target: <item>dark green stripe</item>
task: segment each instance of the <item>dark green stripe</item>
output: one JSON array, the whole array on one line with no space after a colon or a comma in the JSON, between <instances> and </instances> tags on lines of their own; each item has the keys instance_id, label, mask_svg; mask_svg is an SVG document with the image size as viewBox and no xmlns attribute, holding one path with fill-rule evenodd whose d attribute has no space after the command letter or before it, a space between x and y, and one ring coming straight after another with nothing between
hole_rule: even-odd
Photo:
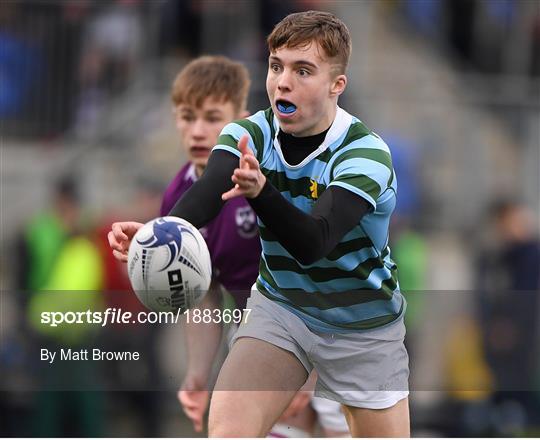
<instances>
[{"instance_id":1,"label":"dark green stripe","mask_svg":"<svg viewBox=\"0 0 540 440\"><path fill-rule=\"evenodd\" d=\"M270 106L269 108L264 111L264 114L267 122L270 128L271 138L271 142L273 142L275 135L274 120L273 122L274 116L273 112Z\"/></svg>"},{"instance_id":2,"label":"dark green stripe","mask_svg":"<svg viewBox=\"0 0 540 440\"><path fill-rule=\"evenodd\" d=\"M389 301L393 298L393 293L397 287L397 269L391 270L391 276L383 281L380 289L357 289L353 290L327 293L317 292L309 292L299 289L289 289L279 288L264 264L261 262L261 275L274 289L285 297L298 307L314 307L322 310L326 310L338 307L347 307L379 300Z\"/></svg>"},{"instance_id":3,"label":"dark green stripe","mask_svg":"<svg viewBox=\"0 0 540 440\"><path fill-rule=\"evenodd\" d=\"M367 135L371 133L370 129L366 127L362 122L358 122L351 125L344 139L341 144L331 150L329 149L320 154L317 158L319 160L328 163L332 157L336 154L336 152L353 142L362 138Z\"/></svg>"},{"instance_id":4,"label":"dark green stripe","mask_svg":"<svg viewBox=\"0 0 540 440\"><path fill-rule=\"evenodd\" d=\"M374 246L372 242L368 237L359 237L361 238L354 239L339 243L326 257L328 260L335 261L344 256L352 252L357 252L366 248ZM276 242L278 241L276 236L264 226L259 226L259 232L261 237L264 241L271 242Z\"/></svg>"},{"instance_id":5,"label":"dark green stripe","mask_svg":"<svg viewBox=\"0 0 540 440\"><path fill-rule=\"evenodd\" d=\"M390 323L394 321L401 315L403 308L403 304L398 313L387 315L360 321L337 325L339 327L354 330L364 330L376 328Z\"/></svg>"},{"instance_id":6,"label":"dark green stripe","mask_svg":"<svg viewBox=\"0 0 540 440\"><path fill-rule=\"evenodd\" d=\"M343 141L337 149L340 149L359 139L363 138L371 133L371 130L361 122L357 122L352 124L349 129Z\"/></svg>"},{"instance_id":7,"label":"dark green stripe","mask_svg":"<svg viewBox=\"0 0 540 440\"><path fill-rule=\"evenodd\" d=\"M304 177L296 179L288 178L285 172L279 172L262 168L262 171L276 189L281 192L290 192L292 197L304 196L311 199L311 179L307 177ZM327 187L323 184L317 183L317 196L320 197Z\"/></svg>"},{"instance_id":8,"label":"dark green stripe","mask_svg":"<svg viewBox=\"0 0 540 440\"><path fill-rule=\"evenodd\" d=\"M372 241L367 237L363 237L339 243L326 257L328 260L335 261L347 254L353 252L357 252L365 248L372 247L373 245Z\"/></svg>"},{"instance_id":9,"label":"dark green stripe","mask_svg":"<svg viewBox=\"0 0 540 440\"><path fill-rule=\"evenodd\" d=\"M317 158L320 161L328 163L333 156L334 156L336 152L348 145L354 141L358 140L371 133L370 129L366 127L362 122L358 122L351 125L344 139L341 144L331 150L329 149L320 154Z\"/></svg>"},{"instance_id":10,"label":"dark green stripe","mask_svg":"<svg viewBox=\"0 0 540 440\"><path fill-rule=\"evenodd\" d=\"M269 284L277 291L281 291L280 290L277 284L272 275L268 269L265 262L263 258L261 258L260 261L259 268L259 272L262 278Z\"/></svg>"},{"instance_id":11,"label":"dark green stripe","mask_svg":"<svg viewBox=\"0 0 540 440\"><path fill-rule=\"evenodd\" d=\"M393 182L394 178L395 178L395 174L394 170L392 170L391 175L387 183L387 187L390 187Z\"/></svg>"},{"instance_id":12,"label":"dark green stripe","mask_svg":"<svg viewBox=\"0 0 540 440\"><path fill-rule=\"evenodd\" d=\"M218 140L216 145L225 145L233 148L238 151L237 140L231 135L225 134L219 136Z\"/></svg>"},{"instance_id":13,"label":"dark green stripe","mask_svg":"<svg viewBox=\"0 0 540 440\"><path fill-rule=\"evenodd\" d=\"M342 307L347 307L379 300L390 301L393 296L393 291L397 285L391 276L386 282L381 289L373 290L365 289L361 289L349 291L328 293L312 292L308 293L298 289L275 289L288 299L298 307L314 307L323 310Z\"/></svg>"},{"instance_id":14,"label":"dark green stripe","mask_svg":"<svg viewBox=\"0 0 540 440\"><path fill-rule=\"evenodd\" d=\"M356 188L360 189L369 195L375 200L376 200L381 193L382 189L376 181L365 175L350 174L346 174L339 177L335 182L341 182L346 183Z\"/></svg>"},{"instance_id":15,"label":"dark green stripe","mask_svg":"<svg viewBox=\"0 0 540 440\"><path fill-rule=\"evenodd\" d=\"M375 269L385 267L381 257L377 256L366 260L358 265L353 269L349 271L337 268L315 267L303 268L293 259L282 256L264 255L269 268L272 272L277 271L287 271L302 275L308 276L313 282L318 283L328 282L333 280L351 278L356 278L359 280L366 280L370 274Z\"/></svg>"},{"instance_id":16,"label":"dark green stripe","mask_svg":"<svg viewBox=\"0 0 540 440\"><path fill-rule=\"evenodd\" d=\"M256 150L256 156L259 163L262 161L262 157L264 148L264 136L262 131L260 127L255 123L249 120L244 119L234 121L234 122L244 128L249 133L253 140Z\"/></svg>"},{"instance_id":17,"label":"dark green stripe","mask_svg":"<svg viewBox=\"0 0 540 440\"><path fill-rule=\"evenodd\" d=\"M390 154L383 150L367 148L354 148L340 155L335 161L332 166L331 172L331 176L334 176L334 169L340 164L348 160L353 159L365 159L372 160L381 164L387 167L392 174L393 169L392 162Z\"/></svg>"}]
</instances>

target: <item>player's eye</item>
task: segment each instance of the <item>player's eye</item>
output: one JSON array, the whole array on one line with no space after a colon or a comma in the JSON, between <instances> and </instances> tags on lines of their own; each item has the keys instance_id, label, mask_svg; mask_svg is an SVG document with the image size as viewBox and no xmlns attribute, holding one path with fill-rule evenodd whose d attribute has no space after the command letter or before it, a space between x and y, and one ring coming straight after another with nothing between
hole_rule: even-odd
<instances>
[{"instance_id":1,"label":"player's eye","mask_svg":"<svg viewBox=\"0 0 540 440\"><path fill-rule=\"evenodd\" d=\"M309 75L309 71L305 69L304 70L303 68L298 70L298 74L301 76L305 76Z\"/></svg>"},{"instance_id":2,"label":"player's eye","mask_svg":"<svg viewBox=\"0 0 540 440\"><path fill-rule=\"evenodd\" d=\"M277 64L271 64L270 67L271 70L276 73L280 71L280 66Z\"/></svg>"},{"instance_id":3,"label":"player's eye","mask_svg":"<svg viewBox=\"0 0 540 440\"><path fill-rule=\"evenodd\" d=\"M187 114L183 113L185 114L180 114L179 119L186 122L191 122L195 120L194 116L190 114Z\"/></svg>"}]
</instances>

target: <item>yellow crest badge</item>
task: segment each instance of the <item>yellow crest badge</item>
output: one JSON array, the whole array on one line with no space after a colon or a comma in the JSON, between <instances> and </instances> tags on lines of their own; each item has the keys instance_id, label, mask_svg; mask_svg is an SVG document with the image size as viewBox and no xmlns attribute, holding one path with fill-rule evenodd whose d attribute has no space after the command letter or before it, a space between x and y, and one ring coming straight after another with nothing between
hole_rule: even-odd
<instances>
[{"instance_id":1,"label":"yellow crest badge","mask_svg":"<svg viewBox=\"0 0 540 440\"><path fill-rule=\"evenodd\" d=\"M310 186L311 198L313 199L317 199L318 197L318 183L314 179L310 179Z\"/></svg>"}]
</instances>

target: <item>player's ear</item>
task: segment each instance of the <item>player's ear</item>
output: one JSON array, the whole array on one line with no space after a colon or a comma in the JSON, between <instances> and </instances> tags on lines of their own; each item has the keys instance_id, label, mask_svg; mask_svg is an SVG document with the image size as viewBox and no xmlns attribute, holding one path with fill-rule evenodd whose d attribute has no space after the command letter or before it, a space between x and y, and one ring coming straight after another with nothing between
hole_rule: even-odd
<instances>
[{"instance_id":1,"label":"player's ear","mask_svg":"<svg viewBox=\"0 0 540 440\"><path fill-rule=\"evenodd\" d=\"M341 95L344 91L346 87L347 83L347 77L343 74L339 75L338 75L333 79L330 91L331 96L337 96Z\"/></svg>"}]
</instances>

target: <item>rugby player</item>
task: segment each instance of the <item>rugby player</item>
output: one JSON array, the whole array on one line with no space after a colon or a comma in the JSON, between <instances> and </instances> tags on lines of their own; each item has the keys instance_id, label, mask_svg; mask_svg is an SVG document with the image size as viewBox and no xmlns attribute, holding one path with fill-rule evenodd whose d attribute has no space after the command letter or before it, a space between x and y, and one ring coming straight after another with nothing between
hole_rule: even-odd
<instances>
[{"instance_id":1,"label":"rugby player","mask_svg":"<svg viewBox=\"0 0 540 440\"><path fill-rule=\"evenodd\" d=\"M406 437L410 435L408 400L408 356L403 342L405 331L403 320L405 301L399 290L396 265L392 261L388 244L388 224L396 199L397 184L388 147L383 140L360 121L337 105L338 98L345 90L347 83L346 71L351 49L349 32L343 22L327 12L310 11L289 15L278 23L268 38L270 55L266 85L271 108L225 126L209 158L205 172L175 205L171 212L201 228L219 214L225 200L245 196L257 215L261 235L262 251L258 278L246 307L252 309L250 319L241 325L234 338L232 348L219 374L210 405L209 435L213 437L264 436L287 407L314 367L318 374L316 394L341 403L353 437ZM130 222L114 223L108 239L117 258L124 258L131 239L138 228Z\"/></svg>"}]
</instances>

